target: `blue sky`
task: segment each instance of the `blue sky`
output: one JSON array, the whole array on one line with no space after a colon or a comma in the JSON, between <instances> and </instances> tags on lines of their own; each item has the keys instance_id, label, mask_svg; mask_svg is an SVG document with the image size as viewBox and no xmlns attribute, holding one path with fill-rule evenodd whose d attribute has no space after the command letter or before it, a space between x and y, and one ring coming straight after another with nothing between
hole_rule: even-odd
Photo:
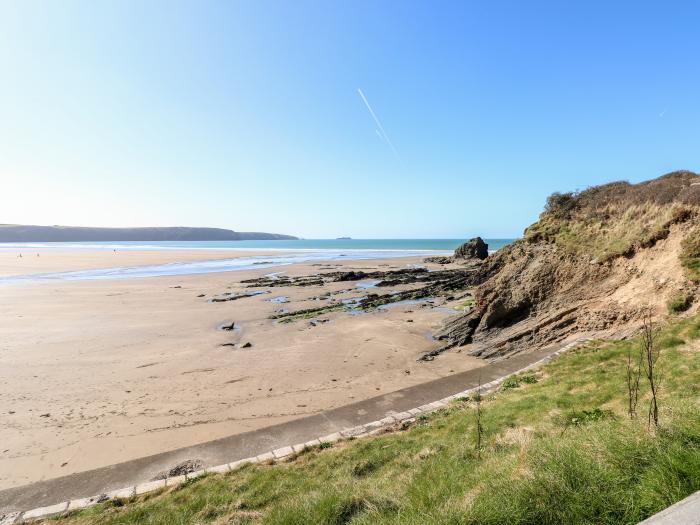
<instances>
[{"instance_id":1,"label":"blue sky","mask_svg":"<svg viewBox=\"0 0 700 525\"><path fill-rule=\"evenodd\" d=\"M296 1L142 2L0 0L0 222L110 226L190 225L288 233L316 239L349 235L358 238L515 237L538 216L547 194L620 179L640 181L677 169L700 170L700 42L696 36L700 7L672 2L525 2ZM362 90L386 132L384 137L357 91Z\"/></svg>"}]
</instances>

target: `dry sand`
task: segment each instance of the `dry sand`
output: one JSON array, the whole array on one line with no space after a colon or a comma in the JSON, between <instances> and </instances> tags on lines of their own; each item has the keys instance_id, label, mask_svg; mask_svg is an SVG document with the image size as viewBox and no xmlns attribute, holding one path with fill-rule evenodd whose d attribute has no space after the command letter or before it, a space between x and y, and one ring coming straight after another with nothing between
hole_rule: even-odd
<instances>
[{"instance_id":1,"label":"dry sand","mask_svg":"<svg viewBox=\"0 0 700 525\"><path fill-rule=\"evenodd\" d=\"M221 293L246 290L238 281L276 271L297 275L315 274L330 265L342 269L390 269L421 261L417 257L382 260L300 264L278 268L196 275L115 280L0 285L0 489L82 471L255 429L483 365L483 361L456 353L447 353L431 363L415 361L421 354L437 345L429 336L449 313L449 308L426 305L398 305L388 309L356 315L340 312L320 316L329 321L312 326L307 319L281 325L267 318L280 308L295 310L324 304L315 298L328 290L347 298L365 294L352 283L333 283L325 286L272 288L270 294L213 304L208 299ZM41 252L40 262L0 253L0 274L8 275L116 266L112 261L119 257L119 266L249 255L253 252L150 251L84 252ZM225 332L217 328L226 321L234 321L240 329ZM289 295L288 303L276 304L269 299ZM253 344L251 348L238 348L245 341Z\"/></svg>"}]
</instances>

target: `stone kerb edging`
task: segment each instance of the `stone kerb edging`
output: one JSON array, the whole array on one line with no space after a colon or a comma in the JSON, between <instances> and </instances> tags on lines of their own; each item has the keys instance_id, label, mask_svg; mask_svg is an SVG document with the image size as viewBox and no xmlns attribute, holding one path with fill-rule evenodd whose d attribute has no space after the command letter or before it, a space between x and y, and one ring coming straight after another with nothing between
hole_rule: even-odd
<instances>
[{"instance_id":1,"label":"stone kerb edging","mask_svg":"<svg viewBox=\"0 0 700 525\"><path fill-rule=\"evenodd\" d=\"M246 464L276 462L311 447L352 438L361 438L374 435L395 424L414 421L417 417L447 407L449 403L478 391L486 393L494 390L508 377L536 368L574 347L584 344L592 340L591 338L583 338L570 343L549 355L523 368L482 385L468 389L433 402L403 412L390 414L379 420L349 428L302 443L281 447L259 455L212 467L201 469L187 474L154 481L146 482L94 496L76 499L20 512L14 512L0 517L0 525L16 525L44 518L54 517L63 513L86 508L109 500L129 498L180 484L208 473L224 473L232 471Z\"/></svg>"}]
</instances>

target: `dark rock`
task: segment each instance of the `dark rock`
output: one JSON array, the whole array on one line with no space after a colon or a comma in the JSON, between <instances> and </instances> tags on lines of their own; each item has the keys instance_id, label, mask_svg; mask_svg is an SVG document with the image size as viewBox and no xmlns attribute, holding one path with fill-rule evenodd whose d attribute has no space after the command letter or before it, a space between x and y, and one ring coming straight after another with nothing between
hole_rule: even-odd
<instances>
[{"instance_id":1,"label":"dark rock","mask_svg":"<svg viewBox=\"0 0 700 525\"><path fill-rule=\"evenodd\" d=\"M360 271L350 271L348 272L341 272L341 274L336 277L336 281L340 282L361 280L367 276L366 272Z\"/></svg>"},{"instance_id":2,"label":"dark rock","mask_svg":"<svg viewBox=\"0 0 700 525\"><path fill-rule=\"evenodd\" d=\"M154 481L161 480L170 477L180 476L194 472L203 468L204 466L203 462L198 459L190 459L176 465L167 471L161 472L151 479Z\"/></svg>"},{"instance_id":3,"label":"dark rock","mask_svg":"<svg viewBox=\"0 0 700 525\"><path fill-rule=\"evenodd\" d=\"M237 300L244 298L253 297L259 295L271 293L269 290L262 290L260 291L255 291L244 293L237 293L225 292L222 297L215 297L209 300L213 303L232 301Z\"/></svg>"},{"instance_id":4,"label":"dark rock","mask_svg":"<svg viewBox=\"0 0 700 525\"><path fill-rule=\"evenodd\" d=\"M343 282L365 280L371 279L380 281L376 286L394 286L398 284L409 284L417 282L430 281L439 278L425 268L407 268L399 270L366 272L362 271L341 271L307 276L291 277L286 276L273 279L269 277L251 279L240 281L250 287L316 286L321 286L329 282Z\"/></svg>"},{"instance_id":5,"label":"dark rock","mask_svg":"<svg viewBox=\"0 0 700 525\"><path fill-rule=\"evenodd\" d=\"M454 259L478 259L482 260L488 258L488 246L480 236L475 238L471 239L460 246L455 250Z\"/></svg>"},{"instance_id":6,"label":"dark rock","mask_svg":"<svg viewBox=\"0 0 700 525\"><path fill-rule=\"evenodd\" d=\"M424 259L422 260L426 263L431 263L444 265L445 264L449 264L453 262L454 262L454 258L450 256L432 256Z\"/></svg>"},{"instance_id":7,"label":"dark rock","mask_svg":"<svg viewBox=\"0 0 700 525\"><path fill-rule=\"evenodd\" d=\"M221 325L220 329L226 331L231 331L235 329L235 322L231 321L232 322L227 322Z\"/></svg>"},{"instance_id":8,"label":"dark rock","mask_svg":"<svg viewBox=\"0 0 700 525\"><path fill-rule=\"evenodd\" d=\"M241 348L249 348L253 346L252 343L248 342L247 342L243 344L242 343Z\"/></svg>"}]
</instances>

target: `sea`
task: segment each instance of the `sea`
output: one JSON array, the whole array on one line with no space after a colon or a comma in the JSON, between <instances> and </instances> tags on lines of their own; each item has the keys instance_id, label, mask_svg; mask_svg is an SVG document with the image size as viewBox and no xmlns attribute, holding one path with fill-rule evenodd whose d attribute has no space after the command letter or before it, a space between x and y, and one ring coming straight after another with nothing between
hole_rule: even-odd
<instances>
[{"instance_id":1,"label":"sea","mask_svg":"<svg viewBox=\"0 0 700 525\"><path fill-rule=\"evenodd\" d=\"M74 271L49 273L37 273L0 277L0 284L78 280L117 279L183 275L281 267L295 263L343 260L361 260L416 256L449 255L462 243L464 239L300 239L294 240L213 241L60 242L0 243L0 252L9 252L31 256L54 250L95 250L118 251L143 250L202 250L202 259L198 261L177 262L157 265L121 266ZM206 250L232 250L232 255L237 251L266 251L266 255L238 256L227 259L207 260ZM485 239L491 253L510 243L514 239Z\"/></svg>"}]
</instances>

